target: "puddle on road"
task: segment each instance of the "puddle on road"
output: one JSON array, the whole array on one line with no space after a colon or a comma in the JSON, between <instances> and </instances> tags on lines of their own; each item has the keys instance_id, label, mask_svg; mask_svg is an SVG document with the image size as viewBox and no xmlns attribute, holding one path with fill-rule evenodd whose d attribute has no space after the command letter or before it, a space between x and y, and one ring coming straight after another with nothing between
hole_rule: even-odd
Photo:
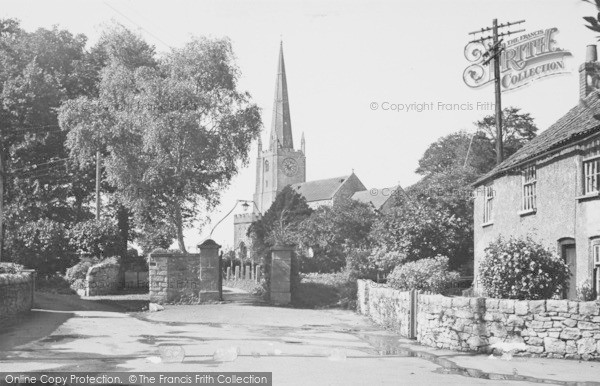
<instances>
[{"instance_id":1,"label":"puddle on road","mask_svg":"<svg viewBox=\"0 0 600 386\"><path fill-rule=\"evenodd\" d=\"M86 339L91 338L102 337L100 336L81 335L79 334L65 334L63 335L51 335L45 338L40 340L39 342L48 343L53 343L60 342L64 340Z\"/></svg>"},{"instance_id":2,"label":"puddle on road","mask_svg":"<svg viewBox=\"0 0 600 386\"><path fill-rule=\"evenodd\" d=\"M462 367L450 360L431 353L413 350L409 349L398 342L398 336L391 336L371 334L357 334L358 337L371 345L380 356L412 357L426 360L441 367L434 371L437 373L459 375L474 378L493 380L524 381L535 383L543 383L559 385L578 386L599 385L599 383L590 381L582 382L576 382L537 378L529 376L519 375L516 371L512 374L503 374L487 372L476 369Z\"/></svg>"}]
</instances>

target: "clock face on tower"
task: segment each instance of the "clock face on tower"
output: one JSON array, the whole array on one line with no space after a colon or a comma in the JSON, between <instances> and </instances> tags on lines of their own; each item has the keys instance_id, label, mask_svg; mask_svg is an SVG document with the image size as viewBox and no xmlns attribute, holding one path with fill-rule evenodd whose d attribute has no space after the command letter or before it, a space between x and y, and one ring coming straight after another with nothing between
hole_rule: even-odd
<instances>
[{"instance_id":1,"label":"clock face on tower","mask_svg":"<svg viewBox=\"0 0 600 386\"><path fill-rule=\"evenodd\" d=\"M295 175L298 171L298 164L296 160L292 158L285 158L282 164L284 173L284 174L290 177Z\"/></svg>"}]
</instances>

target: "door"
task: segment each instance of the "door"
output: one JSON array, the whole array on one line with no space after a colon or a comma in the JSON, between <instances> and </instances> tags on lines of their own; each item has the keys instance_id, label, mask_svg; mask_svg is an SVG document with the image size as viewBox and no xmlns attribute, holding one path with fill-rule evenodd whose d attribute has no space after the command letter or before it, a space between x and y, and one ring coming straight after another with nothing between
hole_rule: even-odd
<instances>
[{"instance_id":1,"label":"door","mask_svg":"<svg viewBox=\"0 0 600 386\"><path fill-rule=\"evenodd\" d=\"M574 300L577 298L576 285L577 287L576 272L576 248L575 244L571 244L567 245L562 245L562 255L563 259L569 267L571 274L568 287L565 293L565 298Z\"/></svg>"}]
</instances>

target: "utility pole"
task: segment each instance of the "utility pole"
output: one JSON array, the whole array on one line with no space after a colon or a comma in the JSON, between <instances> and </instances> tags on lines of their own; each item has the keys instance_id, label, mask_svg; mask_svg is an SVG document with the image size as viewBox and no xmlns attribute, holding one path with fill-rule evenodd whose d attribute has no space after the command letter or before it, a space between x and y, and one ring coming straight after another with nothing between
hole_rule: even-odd
<instances>
[{"instance_id":1,"label":"utility pole","mask_svg":"<svg viewBox=\"0 0 600 386\"><path fill-rule=\"evenodd\" d=\"M96 154L96 220L100 220L100 208L101 207L100 198L100 151L97 151Z\"/></svg>"},{"instance_id":2,"label":"utility pole","mask_svg":"<svg viewBox=\"0 0 600 386\"><path fill-rule=\"evenodd\" d=\"M500 62L501 54L503 50L501 37L525 31L524 29L513 31L498 33L499 28L504 28L525 22L525 20L498 25L497 19L493 19L492 27L483 28L479 31L468 33L471 35L492 31L492 35L473 40L472 42L478 42L483 43L491 39L493 43L488 46L488 51L483 54L483 57L488 58L481 64L485 66L491 61L493 61L494 70L495 92L495 112L496 134L496 161L498 165L504 160L503 141L501 94L500 71Z\"/></svg>"}]
</instances>

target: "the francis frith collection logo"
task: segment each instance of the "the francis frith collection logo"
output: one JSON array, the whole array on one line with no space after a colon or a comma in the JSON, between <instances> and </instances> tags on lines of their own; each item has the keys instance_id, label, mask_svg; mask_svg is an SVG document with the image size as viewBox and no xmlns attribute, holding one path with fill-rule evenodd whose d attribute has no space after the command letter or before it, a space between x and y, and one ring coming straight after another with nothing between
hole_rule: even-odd
<instances>
[{"instance_id":1,"label":"the francis frith collection logo","mask_svg":"<svg viewBox=\"0 0 600 386\"><path fill-rule=\"evenodd\" d=\"M503 90L512 90L526 85L536 80L550 76L568 73L565 64L565 57L572 56L570 52L558 47L553 37L559 30L554 26L553 28L543 29L521 35L511 39L502 44L502 49L500 57L500 82ZM471 63L465 70L463 74L464 81L470 88L479 88L489 84L494 81L493 61L486 61L484 54L488 48L483 42L469 42L465 48L465 57Z\"/></svg>"}]
</instances>

